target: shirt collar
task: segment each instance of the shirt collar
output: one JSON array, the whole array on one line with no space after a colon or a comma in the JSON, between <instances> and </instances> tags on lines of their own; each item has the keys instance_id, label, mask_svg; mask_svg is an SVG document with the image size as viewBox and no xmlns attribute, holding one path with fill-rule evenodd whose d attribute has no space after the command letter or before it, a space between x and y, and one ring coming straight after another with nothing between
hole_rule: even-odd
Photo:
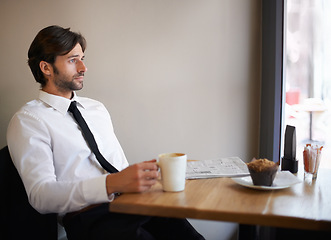
<instances>
[{"instance_id":1,"label":"shirt collar","mask_svg":"<svg viewBox=\"0 0 331 240\"><path fill-rule=\"evenodd\" d=\"M72 99L68 99L57 95L50 94L42 90L40 90L39 95L39 99L64 115L66 114L70 105L71 101L76 101L80 106L84 108L79 98L76 93L77 92L73 92L73 96Z\"/></svg>"}]
</instances>

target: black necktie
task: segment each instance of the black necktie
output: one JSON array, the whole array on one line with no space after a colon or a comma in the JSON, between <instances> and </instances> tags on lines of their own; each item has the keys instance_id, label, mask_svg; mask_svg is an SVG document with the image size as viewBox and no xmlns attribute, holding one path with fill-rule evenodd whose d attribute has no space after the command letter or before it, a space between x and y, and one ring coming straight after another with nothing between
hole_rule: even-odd
<instances>
[{"instance_id":1,"label":"black necktie","mask_svg":"<svg viewBox=\"0 0 331 240\"><path fill-rule=\"evenodd\" d=\"M74 117L81 129L84 137L92 151L95 155L102 167L110 173L115 173L119 171L109 163L102 155L99 150L96 142L94 137L87 124L77 107L76 102L77 101L72 101L70 105L68 110L72 113Z\"/></svg>"}]
</instances>

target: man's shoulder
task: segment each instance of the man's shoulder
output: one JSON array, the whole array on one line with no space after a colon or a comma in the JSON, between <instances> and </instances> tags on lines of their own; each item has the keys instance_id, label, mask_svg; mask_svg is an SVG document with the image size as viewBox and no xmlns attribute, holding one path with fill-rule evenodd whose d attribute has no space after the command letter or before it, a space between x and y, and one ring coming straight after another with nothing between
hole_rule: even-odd
<instances>
[{"instance_id":1,"label":"man's shoulder","mask_svg":"<svg viewBox=\"0 0 331 240\"><path fill-rule=\"evenodd\" d=\"M79 100L83 103L99 104L103 104L101 102L95 99L90 98L86 97L79 96Z\"/></svg>"},{"instance_id":2,"label":"man's shoulder","mask_svg":"<svg viewBox=\"0 0 331 240\"><path fill-rule=\"evenodd\" d=\"M37 99L33 100L32 100L26 103L20 108L18 112L25 111L31 111L42 108L43 106L44 108L44 103L41 101Z\"/></svg>"},{"instance_id":3,"label":"man's shoulder","mask_svg":"<svg viewBox=\"0 0 331 240\"><path fill-rule=\"evenodd\" d=\"M92 108L96 107L100 107L105 108L104 104L101 102L97 100L91 98L83 97L79 97L79 101L83 104L83 106L88 108L92 107Z\"/></svg>"},{"instance_id":4,"label":"man's shoulder","mask_svg":"<svg viewBox=\"0 0 331 240\"><path fill-rule=\"evenodd\" d=\"M20 115L24 114L23 115L29 114L27 115L38 115L38 113L42 111L42 109L46 107L44 103L41 101L37 99L30 101L25 104L16 112L14 116Z\"/></svg>"}]
</instances>

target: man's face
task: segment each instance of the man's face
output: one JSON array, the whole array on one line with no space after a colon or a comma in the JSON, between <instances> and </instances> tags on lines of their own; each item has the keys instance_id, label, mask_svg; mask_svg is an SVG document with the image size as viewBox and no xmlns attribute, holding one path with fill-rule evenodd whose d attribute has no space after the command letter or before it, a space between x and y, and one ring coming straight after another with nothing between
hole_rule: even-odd
<instances>
[{"instance_id":1,"label":"man's face","mask_svg":"<svg viewBox=\"0 0 331 240\"><path fill-rule=\"evenodd\" d=\"M84 54L80 45L81 44L77 44L67 55L57 56L55 61L53 65L53 76L52 83L56 90L64 95L71 94L73 91L83 89L83 85L84 73L88 70L83 62L84 58Z\"/></svg>"}]
</instances>

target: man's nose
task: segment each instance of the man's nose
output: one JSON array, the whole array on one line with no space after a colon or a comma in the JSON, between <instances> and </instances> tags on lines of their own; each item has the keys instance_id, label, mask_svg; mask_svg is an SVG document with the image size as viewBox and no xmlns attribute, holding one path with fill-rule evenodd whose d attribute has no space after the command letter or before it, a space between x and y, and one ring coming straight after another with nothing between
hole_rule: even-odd
<instances>
[{"instance_id":1,"label":"man's nose","mask_svg":"<svg viewBox=\"0 0 331 240\"><path fill-rule=\"evenodd\" d=\"M83 61L79 61L78 66L78 72L86 72L87 71L87 67L85 65Z\"/></svg>"}]
</instances>

